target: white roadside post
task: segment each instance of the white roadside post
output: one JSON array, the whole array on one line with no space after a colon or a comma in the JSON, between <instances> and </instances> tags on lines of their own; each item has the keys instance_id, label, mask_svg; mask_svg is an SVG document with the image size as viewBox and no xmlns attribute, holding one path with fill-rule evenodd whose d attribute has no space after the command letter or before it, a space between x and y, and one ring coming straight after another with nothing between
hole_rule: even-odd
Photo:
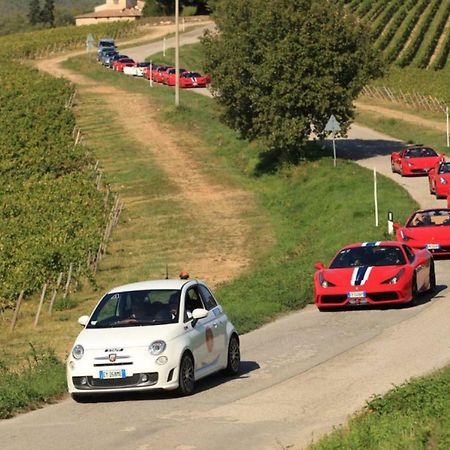
<instances>
[{"instance_id":1,"label":"white roadside post","mask_svg":"<svg viewBox=\"0 0 450 450\"><path fill-rule=\"evenodd\" d=\"M450 147L450 142L449 125L449 108L450 107L446 106L446 111L445 109L446 117L446 135L447 147Z\"/></svg>"},{"instance_id":2,"label":"white roadside post","mask_svg":"<svg viewBox=\"0 0 450 450\"><path fill-rule=\"evenodd\" d=\"M153 67L152 60L150 60L149 73L149 79L150 87L153 87L152 73Z\"/></svg>"},{"instance_id":3,"label":"white roadside post","mask_svg":"<svg viewBox=\"0 0 450 450\"><path fill-rule=\"evenodd\" d=\"M375 166L373 171L374 175L374 194L375 214L375 226L377 227L379 226L378 207L377 185L377 172Z\"/></svg>"},{"instance_id":4,"label":"white roadside post","mask_svg":"<svg viewBox=\"0 0 450 450\"><path fill-rule=\"evenodd\" d=\"M86 52L88 52L93 49L94 43L94 38L92 34L90 32L87 36L86 41Z\"/></svg>"},{"instance_id":5,"label":"white roadside post","mask_svg":"<svg viewBox=\"0 0 450 450\"><path fill-rule=\"evenodd\" d=\"M394 234L394 230L393 223L394 225L393 216L393 212L389 211L388 214L388 233L389 235L393 235Z\"/></svg>"},{"instance_id":6,"label":"white roadside post","mask_svg":"<svg viewBox=\"0 0 450 450\"><path fill-rule=\"evenodd\" d=\"M163 56L166 56L166 39L164 36L163 41Z\"/></svg>"},{"instance_id":7,"label":"white roadside post","mask_svg":"<svg viewBox=\"0 0 450 450\"><path fill-rule=\"evenodd\" d=\"M325 131L331 132L332 133L333 153L333 164L335 168L336 166L336 156L335 137L335 133L340 131L341 129L340 124L336 119L334 115L331 115L325 127Z\"/></svg>"}]
</instances>

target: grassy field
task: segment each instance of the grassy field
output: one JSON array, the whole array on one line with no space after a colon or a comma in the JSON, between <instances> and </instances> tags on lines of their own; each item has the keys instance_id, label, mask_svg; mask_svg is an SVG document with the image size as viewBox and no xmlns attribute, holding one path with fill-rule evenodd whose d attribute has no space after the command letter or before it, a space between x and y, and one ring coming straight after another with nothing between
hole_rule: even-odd
<instances>
[{"instance_id":1,"label":"grassy field","mask_svg":"<svg viewBox=\"0 0 450 450\"><path fill-rule=\"evenodd\" d=\"M202 160L207 173L222 177L228 183L240 186L254 195L260 213L248 217L253 234L255 252L251 266L240 277L229 283L217 287L216 293L241 333L249 331L283 313L300 308L311 302L313 263L319 260L327 262L340 246L355 241L385 238L385 229L374 227L372 184L367 182L370 172L350 162L338 160L338 169L333 169L331 156L317 146L309 159L297 167L286 167L275 173L256 170L265 150L256 143L252 144L239 140L234 132L223 126L218 119L217 107L211 100L189 92L181 92L182 107L176 111L173 106L173 90L158 86L150 90L148 82L128 78L102 68L88 56L68 62L68 66L107 85L116 86L127 91L147 96L150 108L159 108L159 121L171 124L173 131L186 150ZM79 122L95 155L106 172L107 179L120 194L136 200L127 210L108 250L108 255L100 267L97 293L86 286L64 303L59 302L57 310L52 317L44 316L38 330L31 327L37 303L26 303L17 330L12 336L4 328L0 334L0 344L5 350L5 364L16 364L27 352L27 343L32 341L37 347L52 346L60 356L65 355L79 329L76 319L81 314L88 313L105 289L127 281L163 275L162 261L176 262L184 250L172 252L180 241L178 217L185 218L186 212L178 202L168 175L161 173L148 154L143 154L139 145L127 136L99 98L86 94L79 108ZM389 179L381 178L379 182L380 216L385 216L388 210L394 210L397 217L404 217L416 206L407 193ZM57 369L53 375L63 386L63 374ZM189 231L189 220L182 229Z\"/></svg>"},{"instance_id":2,"label":"grassy field","mask_svg":"<svg viewBox=\"0 0 450 450\"><path fill-rule=\"evenodd\" d=\"M310 447L310 450L364 449L369 450L411 449L418 450L445 450L450 448L450 366L427 377L414 379L403 385L396 387L384 396L374 398L368 402L364 412L350 420L347 426L340 428Z\"/></svg>"}]
</instances>

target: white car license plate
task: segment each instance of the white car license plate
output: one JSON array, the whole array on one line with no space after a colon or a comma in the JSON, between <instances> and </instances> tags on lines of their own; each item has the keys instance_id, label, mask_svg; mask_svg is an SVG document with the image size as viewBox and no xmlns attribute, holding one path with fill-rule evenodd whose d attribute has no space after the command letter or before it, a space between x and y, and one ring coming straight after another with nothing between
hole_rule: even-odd
<instances>
[{"instance_id":1,"label":"white car license plate","mask_svg":"<svg viewBox=\"0 0 450 450\"><path fill-rule=\"evenodd\" d=\"M440 244L427 244L426 247L427 249L432 250L436 250L440 249Z\"/></svg>"},{"instance_id":2,"label":"white car license plate","mask_svg":"<svg viewBox=\"0 0 450 450\"><path fill-rule=\"evenodd\" d=\"M102 379L110 379L125 378L126 376L126 370L124 369L121 369L117 370L103 370L99 371L99 378Z\"/></svg>"},{"instance_id":3,"label":"white car license plate","mask_svg":"<svg viewBox=\"0 0 450 450\"><path fill-rule=\"evenodd\" d=\"M362 298L366 298L366 292L364 291L351 291L347 293L347 298L356 298L360 299Z\"/></svg>"}]
</instances>

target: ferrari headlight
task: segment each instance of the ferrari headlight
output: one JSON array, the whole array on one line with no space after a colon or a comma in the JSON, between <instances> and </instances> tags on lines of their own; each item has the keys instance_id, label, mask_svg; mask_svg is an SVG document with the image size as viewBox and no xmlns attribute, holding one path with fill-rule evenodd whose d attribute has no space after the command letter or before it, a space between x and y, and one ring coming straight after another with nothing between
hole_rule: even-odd
<instances>
[{"instance_id":1,"label":"ferrari headlight","mask_svg":"<svg viewBox=\"0 0 450 450\"><path fill-rule=\"evenodd\" d=\"M319 276L319 282L321 286L321 287L325 288L332 287L336 286L334 284L326 280L325 279L322 273L320 273Z\"/></svg>"},{"instance_id":2,"label":"ferrari headlight","mask_svg":"<svg viewBox=\"0 0 450 450\"><path fill-rule=\"evenodd\" d=\"M84 353L84 349L82 345L77 344L72 350L72 355L76 360L80 360L83 357Z\"/></svg>"},{"instance_id":3,"label":"ferrari headlight","mask_svg":"<svg viewBox=\"0 0 450 450\"><path fill-rule=\"evenodd\" d=\"M154 356L157 356L161 354L166 349L166 345L165 341L160 340L156 340L158 341L155 341L150 344L148 349L150 354Z\"/></svg>"},{"instance_id":4,"label":"ferrari headlight","mask_svg":"<svg viewBox=\"0 0 450 450\"><path fill-rule=\"evenodd\" d=\"M410 167L414 167L414 164L410 162L409 162L406 164Z\"/></svg>"},{"instance_id":5,"label":"ferrari headlight","mask_svg":"<svg viewBox=\"0 0 450 450\"><path fill-rule=\"evenodd\" d=\"M400 233L401 237L404 241L408 241L410 238L402 231L404 230L400 230Z\"/></svg>"},{"instance_id":6,"label":"ferrari headlight","mask_svg":"<svg viewBox=\"0 0 450 450\"><path fill-rule=\"evenodd\" d=\"M390 278L384 281L382 284L396 284L405 272L405 269L402 268L397 274Z\"/></svg>"},{"instance_id":7,"label":"ferrari headlight","mask_svg":"<svg viewBox=\"0 0 450 450\"><path fill-rule=\"evenodd\" d=\"M441 184L446 185L447 183L446 179L442 177L439 177L439 180Z\"/></svg>"}]
</instances>

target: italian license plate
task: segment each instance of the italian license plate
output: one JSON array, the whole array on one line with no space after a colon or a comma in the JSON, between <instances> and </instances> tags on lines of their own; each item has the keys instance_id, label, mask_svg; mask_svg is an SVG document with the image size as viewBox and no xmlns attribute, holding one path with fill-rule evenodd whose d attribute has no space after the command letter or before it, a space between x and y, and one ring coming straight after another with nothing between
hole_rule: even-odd
<instances>
[{"instance_id":1,"label":"italian license plate","mask_svg":"<svg viewBox=\"0 0 450 450\"><path fill-rule=\"evenodd\" d=\"M347 298L366 298L366 292L364 291L351 291L347 293Z\"/></svg>"},{"instance_id":2,"label":"italian license plate","mask_svg":"<svg viewBox=\"0 0 450 450\"><path fill-rule=\"evenodd\" d=\"M103 370L99 371L99 378L102 379L110 379L125 378L126 376L126 370L124 369L121 369L117 370Z\"/></svg>"},{"instance_id":3,"label":"italian license plate","mask_svg":"<svg viewBox=\"0 0 450 450\"><path fill-rule=\"evenodd\" d=\"M426 247L427 249L432 250L436 250L440 249L440 244L427 244Z\"/></svg>"}]
</instances>

